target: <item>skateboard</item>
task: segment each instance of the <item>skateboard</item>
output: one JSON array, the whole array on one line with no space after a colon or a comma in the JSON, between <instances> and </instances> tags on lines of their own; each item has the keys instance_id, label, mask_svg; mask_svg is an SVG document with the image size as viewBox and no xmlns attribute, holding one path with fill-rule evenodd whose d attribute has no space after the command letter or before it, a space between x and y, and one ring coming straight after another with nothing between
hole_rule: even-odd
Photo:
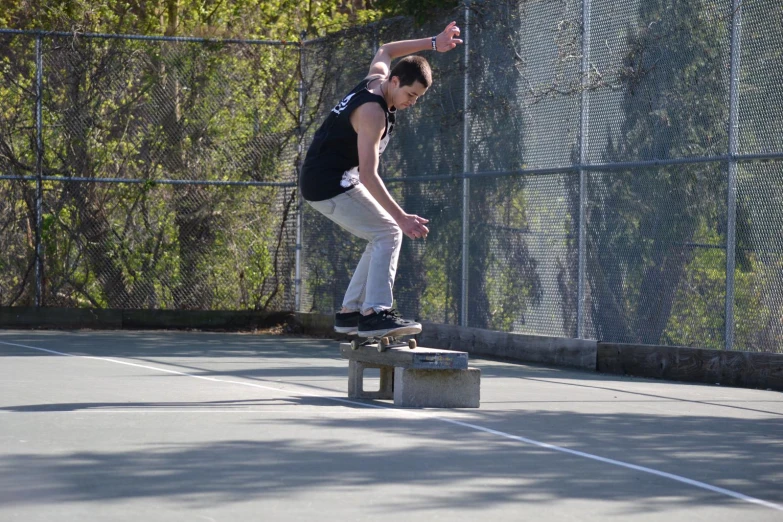
<instances>
[{"instance_id":1,"label":"skateboard","mask_svg":"<svg viewBox=\"0 0 783 522\"><path fill-rule=\"evenodd\" d=\"M378 352L383 352L393 347L404 347L406 346L411 349L415 349L417 345L416 339L412 338L404 341L405 334L397 336L392 335L373 337L368 337L363 340L357 339L353 339L351 342L351 349L356 350L363 346L369 346L376 345Z\"/></svg>"}]
</instances>

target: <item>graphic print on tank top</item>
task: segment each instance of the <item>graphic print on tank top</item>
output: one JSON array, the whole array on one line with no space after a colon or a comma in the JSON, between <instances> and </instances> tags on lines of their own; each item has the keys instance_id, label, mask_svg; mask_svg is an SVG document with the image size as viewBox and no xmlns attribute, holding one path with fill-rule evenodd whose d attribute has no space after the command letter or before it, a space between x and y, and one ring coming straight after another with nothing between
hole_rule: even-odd
<instances>
[{"instance_id":1,"label":"graphic print on tank top","mask_svg":"<svg viewBox=\"0 0 783 522\"><path fill-rule=\"evenodd\" d=\"M357 93L355 92L348 95L336 106L331 111L339 116L348 106L351 100Z\"/></svg>"}]
</instances>

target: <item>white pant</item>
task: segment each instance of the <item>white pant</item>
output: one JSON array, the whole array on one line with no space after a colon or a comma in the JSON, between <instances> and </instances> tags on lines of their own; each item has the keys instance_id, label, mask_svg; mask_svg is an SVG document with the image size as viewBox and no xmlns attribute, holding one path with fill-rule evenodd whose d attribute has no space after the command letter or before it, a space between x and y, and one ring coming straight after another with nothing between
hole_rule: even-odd
<instances>
[{"instance_id":1,"label":"white pant","mask_svg":"<svg viewBox=\"0 0 783 522\"><path fill-rule=\"evenodd\" d=\"M394 220L380 205L363 185L359 184L350 190L326 201L308 202L312 207L349 232L369 242L356 268L344 298L343 307L352 311L365 311L371 308L377 311L391 308L393 301L392 291L403 235L401 230Z\"/></svg>"}]
</instances>

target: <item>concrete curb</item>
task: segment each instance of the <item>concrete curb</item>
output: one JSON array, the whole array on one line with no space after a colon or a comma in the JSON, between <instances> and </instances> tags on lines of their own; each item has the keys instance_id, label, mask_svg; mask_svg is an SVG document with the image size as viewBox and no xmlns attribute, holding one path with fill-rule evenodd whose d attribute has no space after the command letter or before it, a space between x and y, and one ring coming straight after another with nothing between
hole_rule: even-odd
<instances>
[{"instance_id":1,"label":"concrete curb","mask_svg":"<svg viewBox=\"0 0 783 522\"><path fill-rule=\"evenodd\" d=\"M523 362L527 362L590 370L596 370L597 341L550 337L502 332L450 325L422 322L423 332L417 337L420 344L427 347L466 351L471 354L480 355Z\"/></svg>"},{"instance_id":2,"label":"concrete curb","mask_svg":"<svg viewBox=\"0 0 783 522\"><path fill-rule=\"evenodd\" d=\"M597 371L605 373L657 378L675 381L694 382L751 388L769 389L783 391L783 354L755 352L729 351L673 346L640 345L611 343L599 343L597 357Z\"/></svg>"},{"instance_id":3,"label":"concrete curb","mask_svg":"<svg viewBox=\"0 0 783 522\"><path fill-rule=\"evenodd\" d=\"M0 328L41 329L174 329L225 330L231 331L267 328L285 324L293 327L298 324L294 313L288 312L168 310L133 310L70 308L0 307Z\"/></svg>"}]
</instances>

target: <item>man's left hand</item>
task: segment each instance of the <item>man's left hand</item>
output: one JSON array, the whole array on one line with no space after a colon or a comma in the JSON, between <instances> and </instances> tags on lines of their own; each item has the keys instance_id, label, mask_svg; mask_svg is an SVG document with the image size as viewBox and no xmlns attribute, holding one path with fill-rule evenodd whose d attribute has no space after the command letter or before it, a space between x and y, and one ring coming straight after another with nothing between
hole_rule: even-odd
<instances>
[{"instance_id":1,"label":"man's left hand","mask_svg":"<svg viewBox=\"0 0 783 522\"><path fill-rule=\"evenodd\" d=\"M458 44L462 44L463 40L457 38L460 34L460 30L455 21L451 21L446 27L436 38L436 47L439 52L447 52L455 48Z\"/></svg>"}]
</instances>

